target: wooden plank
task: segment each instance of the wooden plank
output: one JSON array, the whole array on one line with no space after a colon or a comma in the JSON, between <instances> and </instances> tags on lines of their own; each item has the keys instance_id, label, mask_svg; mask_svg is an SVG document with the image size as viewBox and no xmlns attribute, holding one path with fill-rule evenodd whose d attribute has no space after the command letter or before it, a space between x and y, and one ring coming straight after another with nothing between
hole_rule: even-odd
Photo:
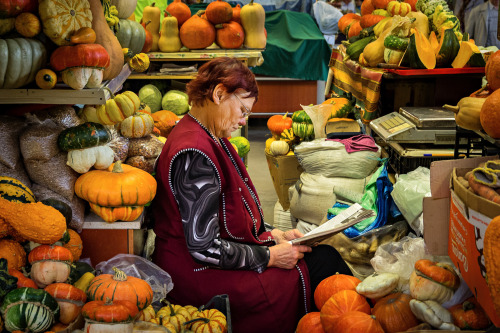
<instances>
[{"instance_id":1,"label":"wooden plank","mask_svg":"<svg viewBox=\"0 0 500 333\"><path fill-rule=\"evenodd\" d=\"M118 254L123 253L130 253L129 249L133 248L133 241L131 244L128 235L130 230L120 229L83 229L80 235L84 244L81 258L90 258L93 267L102 261L106 261Z\"/></svg>"}]
</instances>

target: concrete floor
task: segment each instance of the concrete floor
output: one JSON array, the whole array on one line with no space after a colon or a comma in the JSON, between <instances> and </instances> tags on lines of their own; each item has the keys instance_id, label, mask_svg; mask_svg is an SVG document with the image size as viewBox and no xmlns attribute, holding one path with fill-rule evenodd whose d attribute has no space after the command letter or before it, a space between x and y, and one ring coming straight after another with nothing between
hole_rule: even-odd
<instances>
[{"instance_id":1,"label":"concrete floor","mask_svg":"<svg viewBox=\"0 0 500 333\"><path fill-rule=\"evenodd\" d=\"M278 199L269 171L265 154L265 141L272 136L267 126L267 118L250 118L248 125L248 138L250 142L250 151L248 154L248 171L251 179L257 191L263 210L265 222L272 225L274 218L274 208Z\"/></svg>"}]
</instances>

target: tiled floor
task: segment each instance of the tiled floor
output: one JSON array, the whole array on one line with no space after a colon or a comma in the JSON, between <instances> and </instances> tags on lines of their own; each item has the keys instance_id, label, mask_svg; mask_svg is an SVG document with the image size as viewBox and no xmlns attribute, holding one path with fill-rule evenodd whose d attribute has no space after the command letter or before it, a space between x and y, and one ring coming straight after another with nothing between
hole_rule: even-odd
<instances>
[{"instance_id":1,"label":"tiled floor","mask_svg":"<svg viewBox=\"0 0 500 333\"><path fill-rule=\"evenodd\" d=\"M248 155L248 170L251 179L257 191L263 210L265 221L272 225L274 218L274 208L278 199L268 168L264 150L265 150L265 142L271 135L266 124L268 119L260 118L250 118L249 122L248 137L251 149Z\"/></svg>"}]
</instances>

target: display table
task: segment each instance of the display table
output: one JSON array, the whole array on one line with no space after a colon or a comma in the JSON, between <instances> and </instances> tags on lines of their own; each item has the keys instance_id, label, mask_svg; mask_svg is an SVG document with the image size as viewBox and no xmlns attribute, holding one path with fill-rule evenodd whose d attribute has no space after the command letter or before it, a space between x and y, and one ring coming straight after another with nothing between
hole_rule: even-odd
<instances>
[{"instance_id":1,"label":"display table","mask_svg":"<svg viewBox=\"0 0 500 333\"><path fill-rule=\"evenodd\" d=\"M358 106L362 109L361 118L363 122L368 122L382 115L399 110L400 106L441 106L445 104L456 105L461 98L469 95L481 87L482 78L484 74L484 67L450 68L439 68L430 70L424 69L407 69L367 68L352 60L344 60L344 46L332 50L328 83L331 81L330 90L341 95L352 95L356 100Z\"/></svg>"}]
</instances>

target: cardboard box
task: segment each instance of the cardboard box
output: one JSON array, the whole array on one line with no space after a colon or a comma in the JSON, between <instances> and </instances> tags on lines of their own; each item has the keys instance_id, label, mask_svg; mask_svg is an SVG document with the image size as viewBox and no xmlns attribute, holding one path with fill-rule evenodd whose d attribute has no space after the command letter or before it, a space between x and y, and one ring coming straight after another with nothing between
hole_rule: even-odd
<instances>
[{"instance_id":1,"label":"cardboard box","mask_svg":"<svg viewBox=\"0 0 500 333\"><path fill-rule=\"evenodd\" d=\"M288 194L289 187L294 185L303 171L295 155L273 156L266 153L266 157L269 169L278 198L279 201L284 210L288 210L290 205Z\"/></svg>"},{"instance_id":2,"label":"cardboard box","mask_svg":"<svg viewBox=\"0 0 500 333\"><path fill-rule=\"evenodd\" d=\"M432 162L430 168L431 197L425 197L423 201L424 239L428 250L430 254L439 256L448 255L448 231L450 207L450 179L454 168L474 168L487 160L498 159L498 156L481 157L452 160L444 160Z\"/></svg>"},{"instance_id":3,"label":"cardboard box","mask_svg":"<svg viewBox=\"0 0 500 333\"><path fill-rule=\"evenodd\" d=\"M448 254L454 264L460 272L464 280L492 321L497 327L500 326L500 316L497 315L489 289L486 280L486 270L484 262L483 249L483 239L485 231L492 218L500 215L500 205L475 194L462 185L457 178L464 175L472 168L454 168L452 175L452 188L450 204L450 214L448 248Z\"/></svg>"}]
</instances>

